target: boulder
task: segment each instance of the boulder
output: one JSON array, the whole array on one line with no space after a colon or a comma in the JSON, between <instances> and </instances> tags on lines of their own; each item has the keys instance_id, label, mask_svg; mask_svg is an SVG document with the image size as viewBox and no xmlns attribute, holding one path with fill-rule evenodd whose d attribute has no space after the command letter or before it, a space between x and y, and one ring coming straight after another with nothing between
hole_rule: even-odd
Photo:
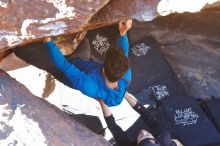
<instances>
[{"instance_id":1,"label":"boulder","mask_svg":"<svg viewBox=\"0 0 220 146\"><path fill-rule=\"evenodd\" d=\"M142 22L145 21L151 21L159 15L157 12L157 6L159 2L159 0L125 0L127 1L121 0L111 0L110 2L94 15L90 21L86 26L86 28L93 29L98 27L103 26L109 25L119 21L119 20L124 19L131 18Z\"/></svg>"},{"instance_id":2,"label":"boulder","mask_svg":"<svg viewBox=\"0 0 220 146\"><path fill-rule=\"evenodd\" d=\"M110 145L104 138L95 134L69 116L68 114L60 110L46 101L35 96L30 93L24 86L13 79L6 73L0 69L0 127L0 145L19 145L44 146L48 145L77 146L86 146L90 145L99 146Z\"/></svg>"},{"instance_id":3,"label":"boulder","mask_svg":"<svg viewBox=\"0 0 220 146\"><path fill-rule=\"evenodd\" d=\"M220 97L220 92L219 88L220 84L220 69L218 63L217 63L220 59L220 53L219 49L220 43L220 36L219 38L220 31L219 27L220 23L219 18L220 13L219 9L208 9L208 8L198 13L193 13L173 14L163 17L159 17L155 19L152 23L148 25L151 30L150 32L156 39L161 45L164 53L170 64L184 85L186 90L189 95L197 98L201 98L205 99L212 96L216 97Z\"/></svg>"},{"instance_id":4,"label":"boulder","mask_svg":"<svg viewBox=\"0 0 220 146\"><path fill-rule=\"evenodd\" d=\"M157 17L153 22L154 26L154 30L164 30L182 34L187 35L192 35L200 37L204 37L208 39L219 40L220 38L219 34L220 34L219 24L220 22L219 18L220 12L219 10L215 10L209 9L211 10L204 10L200 12L196 13L188 13L188 12L180 14L178 13L171 14L167 16L163 17Z\"/></svg>"},{"instance_id":5,"label":"boulder","mask_svg":"<svg viewBox=\"0 0 220 146\"><path fill-rule=\"evenodd\" d=\"M23 0L15 1L5 0L0 2L0 48L1 49L8 47L12 47L34 41L46 36L55 36L67 33L73 33L80 30L82 26L86 24L95 13L111 0L103 0L83 1L61 0L52 0L30 1Z\"/></svg>"},{"instance_id":6,"label":"boulder","mask_svg":"<svg viewBox=\"0 0 220 146\"><path fill-rule=\"evenodd\" d=\"M23 60L18 57L13 53L10 54L6 56L8 57L3 58L5 59L0 60L0 69L1 69L5 71L9 71L14 70L28 66L30 64L28 64Z\"/></svg>"},{"instance_id":7,"label":"boulder","mask_svg":"<svg viewBox=\"0 0 220 146\"><path fill-rule=\"evenodd\" d=\"M127 18L131 18L136 19L140 21L150 21L158 16L157 11L157 5L160 0L130 0L126 1L120 0L107 0L85 1L56 0L54 1L49 0L39 1L32 1L28 2L23 0L17 2L5 1L0 3L0 15L1 19L0 24L0 51L5 48L11 48L16 46L25 44L33 42L38 40L43 37L48 36L55 36L69 34L73 34L80 31L84 30L93 29L98 27L112 24L122 19ZM73 51L67 46L67 52ZM95 14L96 14L91 21L90 18ZM3 58L3 57L2 53L0 53L0 57ZM12 17L16 15L18 17ZM73 39L75 37L69 37ZM102 9L100 8L105 7Z\"/></svg>"}]
</instances>

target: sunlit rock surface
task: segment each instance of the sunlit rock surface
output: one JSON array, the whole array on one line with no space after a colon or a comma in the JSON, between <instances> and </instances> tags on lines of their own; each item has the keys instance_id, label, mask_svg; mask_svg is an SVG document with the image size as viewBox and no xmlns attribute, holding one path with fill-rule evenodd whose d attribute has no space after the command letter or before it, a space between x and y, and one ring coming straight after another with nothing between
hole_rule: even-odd
<instances>
[{"instance_id":1,"label":"sunlit rock surface","mask_svg":"<svg viewBox=\"0 0 220 146\"><path fill-rule=\"evenodd\" d=\"M73 145L86 146L91 145L98 146L109 145L102 137L98 136L87 129L63 112L54 106L43 100L33 95L22 85L13 79L3 71L0 71L0 130L0 145L16 145L47 146L56 145L69 146Z\"/></svg>"},{"instance_id":2,"label":"sunlit rock surface","mask_svg":"<svg viewBox=\"0 0 220 146\"><path fill-rule=\"evenodd\" d=\"M90 22L87 27L93 28L99 26L103 26L111 24L117 22L118 20L130 18L135 19L139 21L150 21L152 20L159 15L157 12L157 6L160 0L116 0L111 0L108 4L95 14L90 21Z\"/></svg>"},{"instance_id":3,"label":"sunlit rock surface","mask_svg":"<svg viewBox=\"0 0 220 146\"><path fill-rule=\"evenodd\" d=\"M77 47L83 39L85 36L87 32L88 31L81 31L83 32L74 33L76 34L64 35L66 36L62 35L57 37L54 37L54 41L58 46L60 48L63 55L69 55L74 52Z\"/></svg>"},{"instance_id":4,"label":"sunlit rock surface","mask_svg":"<svg viewBox=\"0 0 220 146\"><path fill-rule=\"evenodd\" d=\"M53 36L62 34L67 33L74 32L81 29L81 26L87 23L94 14L101 8L109 2L109 0L94 0L90 1L90 0L83 1L61 0L45 0L37 1L39 0L31 1L22 0L16 1L5 0L0 2L0 49L7 47L11 47L34 40L47 36Z\"/></svg>"}]
</instances>

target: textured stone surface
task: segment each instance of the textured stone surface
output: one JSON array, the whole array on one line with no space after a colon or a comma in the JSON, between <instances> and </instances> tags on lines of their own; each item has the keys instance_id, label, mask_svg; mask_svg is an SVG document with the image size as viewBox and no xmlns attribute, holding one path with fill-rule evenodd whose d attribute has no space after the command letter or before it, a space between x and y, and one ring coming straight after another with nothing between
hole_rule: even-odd
<instances>
[{"instance_id":1,"label":"textured stone surface","mask_svg":"<svg viewBox=\"0 0 220 146\"><path fill-rule=\"evenodd\" d=\"M157 10L157 6L160 0L116 0L111 0L109 3L98 12L94 15L86 27L89 27L90 29L94 28L98 26L103 26L107 25L112 24L122 19L129 18L135 19L139 21L150 21L154 19L154 18L158 16Z\"/></svg>"},{"instance_id":2,"label":"textured stone surface","mask_svg":"<svg viewBox=\"0 0 220 146\"><path fill-rule=\"evenodd\" d=\"M207 98L212 96L216 97L220 97L220 68L218 63L220 60L220 42L218 42L206 39L194 39L189 37L182 41L178 42L174 45L171 44L167 45L163 45L163 51L166 57L173 68L184 85L186 90L188 94L194 97L199 98L207 99ZM173 38L167 35L166 38Z\"/></svg>"},{"instance_id":3,"label":"textured stone surface","mask_svg":"<svg viewBox=\"0 0 220 146\"><path fill-rule=\"evenodd\" d=\"M46 77L44 90L42 96L42 98L47 98L50 94L54 92L56 84L55 85L55 80L51 74L49 73L47 73Z\"/></svg>"},{"instance_id":4,"label":"textured stone surface","mask_svg":"<svg viewBox=\"0 0 220 146\"><path fill-rule=\"evenodd\" d=\"M216 2L212 4L208 4L203 7L203 10L214 9L219 10L220 6L220 4L219 0L216 0Z\"/></svg>"},{"instance_id":5,"label":"textured stone surface","mask_svg":"<svg viewBox=\"0 0 220 146\"><path fill-rule=\"evenodd\" d=\"M29 1L25 0L13 1L9 0L5 0L0 2L0 49L7 47L12 47L19 44L25 43L47 36L53 36L71 32L72 33L80 29L82 25L86 24L95 13L101 8L109 2L109 0L91 0L93 1L87 0L80 1L66 0L45 0L37 1L39 0Z\"/></svg>"},{"instance_id":6,"label":"textured stone surface","mask_svg":"<svg viewBox=\"0 0 220 146\"><path fill-rule=\"evenodd\" d=\"M3 49L5 50L1 50L0 53L0 62L1 62L3 58L7 57L8 55L12 53L12 50L10 48L9 50Z\"/></svg>"},{"instance_id":7,"label":"textured stone surface","mask_svg":"<svg viewBox=\"0 0 220 146\"><path fill-rule=\"evenodd\" d=\"M220 11L216 9L212 10L205 10L198 13L194 13L172 14L168 16L156 18L150 25L149 23L147 27L151 29L151 33L162 46L164 54L173 68L184 85L188 94L197 98L204 98L212 96L220 97L220 89L219 91L220 83L220 69L218 63L220 60L220 36L219 38L220 31L219 27L220 23L219 19Z\"/></svg>"},{"instance_id":8,"label":"textured stone surface","mask_svg":"<svg viewBox=\"0 0 220 146\"><path fill-rule=\"evenodd\" d=\"M1 69L5 71L9 71L17 69L28 66L28 64L23 60L18 57L13 53L10 54L6 57L4 59L0 60L0 69ZM12 51L11 49L10 51Z\"/></svg>"},{"instance_id":9,"label":"textured stone surface","mask_svg":"<svg viewBox=\"0 0 220 146\"><path fill-rule=\"evenodd\" d=\"M50 104L46 101L34 96L22 85L13 79L3 71L0 71L0 118L0 123L1 127L0 136L0 145L23 145L42 146L47 145L51 146L53 145L72 146L70 145L79 146L86 146L91 145L98 146L109 145L102 137L98 136L87 129L66 114Z\"/></svg>"},{"instance_id":10,"label":"textured stone surface","mask_svg":"<svg viewBox=\"0 0 220 146\"><path fill-rule=\"evenodd\" d=\"M150 21L157 17L161 15L167 15L173 13L178 13L189 12L193 13L198 12L203 9L218 9L220 4L219 0L193 0L195 1L187 0L126 0L128 1L120 0L111 0L109 3L94 15L86 27L90 29L115 23L119 20L127 18L132 18L142 22L145 21ZM190 7L189 5L190 2Z\"/></svg>"},{"instance_id":11,"label":"textured stone surface","mask_svg":"<svg viewBox=\"0 0 220 146\"><path fill-rule=\"evenodd\" d=\"M69 55L74 52L77 47L83 39L85 36L87 32L88 31L83 31L81 32L80 32L73 34L65 36L62 35L54 38L55 43L56 43L61 50L61 51L63 54L64 55Z\"/></svg>"},{"instance_id":12,"label":"textured stone surface","mask_svg":"<svg viewBox=\"0 0 220 146\"><path fill-rule=\"evenodd\" d=\"M153 21L154 25L154 30L164 30L183 34L188 35L196 35L200 37L205 37L209 39L220 40L220 31L219 27L220 21L220 11L218 10L207 10L197 13L187 13L179 14L177 13L169 15L165 17L159 17L157 18Z\"/></svg>"}]
</instances>

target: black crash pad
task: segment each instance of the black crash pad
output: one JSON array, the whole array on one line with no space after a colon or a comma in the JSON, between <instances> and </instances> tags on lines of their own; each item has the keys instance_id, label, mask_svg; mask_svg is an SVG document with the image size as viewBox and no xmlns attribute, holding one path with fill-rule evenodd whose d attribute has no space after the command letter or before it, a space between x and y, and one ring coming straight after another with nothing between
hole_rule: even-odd
<instances>
[{"instance_id":1,"label":"black crash pad","mask_svg":"<svg viewBox=\"0 0 220 146\"><path fill-rule=\"evenodd\" d=\"M183 97L177 98L173 97L168 97L168 98L164 100L159 103L159 107L164 110L163 111L164 115L167 117L168 123L171 129L172 133L175 138L180 139L183 143L184 144L188 146L198 146L205 145L214 146L217 142L220 146L220 135L216 128L203 111L197 104L195 100L191 98L187 97Z\"/></svg>"},{"instance_id":2,"label":"black crash pad","mask_svg":"<svg viewBox=\"0 0 220 146\"><path fill-rule=\"evenodd\" d=\"M209 117L211 121L213 121L214 124L220 133L220 99L218 98L213 98L215 97L211 98L210 100L205 100L201 101L201 104L208 117Z\"/></svg>"},{"instance_id":3,"label":"black crash pad","mask_svg":"<svg viewBox=\"0 0 220 146\"><path fill-rule=\"evenodd\" d=\"M189 146L212 145L220 143L220 134L214 126L210 121L194 99L187 96L183 86L178 79L170 66L164 57L161 51L158 43L151 37L147 37L144 39L134 43L130 42L129 60L132 73L132 81L128 89L129 92L137 96L143 102L147 104L150 100L144 98L149 98L148 92L149 88L159 85L162 86L166 86L167 91L169 92L169 96L157 102L160 110L161 110L167 121L173 137L179 139L184 145ZM103 60L106 50L116 45L115 41L116 41L119 36L117 32L117 26L113 26L111 27L101 28L96 30L88 31L87 37L90 42L90 46L92 49L92 55L95 60ZM137 134L138 128L144 128L141 126L135 126L136 125L140 125L144 122L138 119L134 125L134 130L130 129L128 131ZM98 43L96 37L101 38ZM129 34L130 35L136 35L134 34ZM132 134L130 134L132 138Z\"/></svg>"},{"instance_id":4,"label":"black crash pad","mask_svg":"<svg viewBox=\"0 0 220 146\"><path fill-rule=\"evenodd\" d=\"M131 65L133 76L133 80L131 86L128 90L132 92L136 93L134 89L139 87L146 89L146 87L151 87L157 85L166 86L169 96L165 98L158 102L160 108L167 120L172 133L173 137L178 138L184 144L188 146L194 146L208 144L210 145L216 143L220 142L220 136L218 132L214 126L210 121L194 99L187 96L183 87L172 70L168 63L163 56L160 50L160 47L157 43L153 38L150 37L138 42L135 45L131 46L130 54L130 58L132 63ZM146 56L147 57L141 56L142 57L135 56L132 52L132 48L138 44L142 44L143 42L151 48Z\"/></svg>"},{"instance_id":5,"label":"black crash pad","mask_svg":"<svg viewBox=\"0 0 220 146\"><path fill-rule=\"evenodd\" d=\"M89 31L87 32L86 39L88 39L90 43L91 53L92 59L99 62L103 62L106 54L106 51L110 48L118 47L117 46L117 39L119 36L117 25L113 25L111 26L103 27L95 30ZM80 46L79 48L81 49Z\"/></svg>"}]
</instances>

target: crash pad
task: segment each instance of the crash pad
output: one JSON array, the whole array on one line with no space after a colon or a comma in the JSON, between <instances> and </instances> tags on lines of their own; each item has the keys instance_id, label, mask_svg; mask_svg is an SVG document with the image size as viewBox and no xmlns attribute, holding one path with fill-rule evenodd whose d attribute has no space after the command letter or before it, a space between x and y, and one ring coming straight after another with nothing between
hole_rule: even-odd
<instances>
[{"instance_id":1,"label":"crash pad","mask_svg":"<svg viewBox=\"0 0 220 146\"><path fill-rule=\"evenodd\" d=\"M220 111L219 113L220 109L220 99L218 98L212 97L211 99L207 100L203 100L201 101L201 105L204 110L209 118L214 124L220 133Z\"/></svg>"},{"instance_id":2,"label":"crash pad","mask_svg":"<svg viewBox=\"0 0 220 146\"><path fill-rule=\"evenodd\" d=\"M171 131L172 137L178 139L185 145L190 146L209 145L220 144L220 134L201 108L197 103L195 99L188 96L185 91L184 87L178 79L176 75L163 55L161 51L160 46L154 39L153 37L144 37L146 38L135 42L130 41L129 60L130 65L132 72L132 80L128 89L129 92L137 96L138 99L142 101L142 103L147 104L150 102L153 106L153 100L155 102L159 111L164 115L169 127ZM119 37L118 31L116 25L111 27L107 27L94 30L88 32L86 37L89 39L92 55L95 60L99 60L103 61L107 50L113 47L115 47L117 38ZM166 95L164 98L158 101L155 101L155 94L158 94L160 96ZM138 125L134 130L130 130L130 133L134 133L137 134L137 128L144 128ZM154 98L149 99L152 93L148 91L152 89L156 89L153 94ZM134 125L142 123L138 120ZM128 35L136 35L134 34L128 33Z\"/></svg>"}]
</instances>

